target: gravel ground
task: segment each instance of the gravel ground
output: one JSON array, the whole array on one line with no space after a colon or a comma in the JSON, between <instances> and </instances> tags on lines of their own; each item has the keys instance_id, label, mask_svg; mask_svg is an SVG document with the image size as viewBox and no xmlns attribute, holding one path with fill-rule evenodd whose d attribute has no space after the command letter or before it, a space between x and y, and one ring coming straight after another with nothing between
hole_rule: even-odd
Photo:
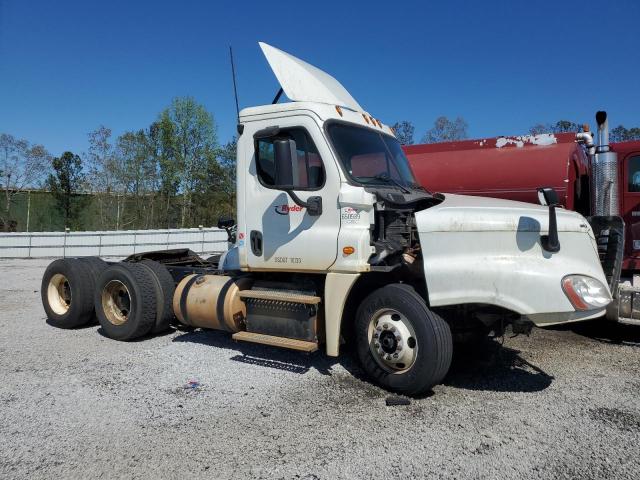
<instances>
[{"instance_id":1,"label":"gravel ground","mask_svg":"<svg viewBox=\"0 0 640 480\"><path fill-rule=\"evenodd\" d=\"M493 341L471 351L456 351L454 365L445 382L430 395L403 406L385 407L386 392L366 382L352 356L332 360L319 352L309 356L256 345L234 343L226 334L204 331L176 332L125 344L104 338L96 325L76 330L59 330L46 324L39 296L40 279L48 261L0 260L0 373L0 478L182 478L186 477L296 479L450 477L465 478L638 478L640 463L640 330L592 323L571 329L535 330L531 337L506 338L503 346Z\"/></svg>"}]
</instances>

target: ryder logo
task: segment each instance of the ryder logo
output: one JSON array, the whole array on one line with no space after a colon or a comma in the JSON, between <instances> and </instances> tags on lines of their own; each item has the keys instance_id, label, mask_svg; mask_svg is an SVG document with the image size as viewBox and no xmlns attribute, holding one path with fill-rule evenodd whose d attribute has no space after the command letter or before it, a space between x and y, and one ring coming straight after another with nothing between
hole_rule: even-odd
<instances>
[{"instance_id":1,"label":"ryder logo","mask_svg":"<svg viewBox=\"0 0 640 480\"><path fill-rule=\"evenodd\" d=\"M295 205L282 204L284 205L278 205L274 207L276 213L280 215L288 215L290 211L291 212L299 212L303 210L303 209L304 208L294 204Z\"/></svg>"}]
</instances>

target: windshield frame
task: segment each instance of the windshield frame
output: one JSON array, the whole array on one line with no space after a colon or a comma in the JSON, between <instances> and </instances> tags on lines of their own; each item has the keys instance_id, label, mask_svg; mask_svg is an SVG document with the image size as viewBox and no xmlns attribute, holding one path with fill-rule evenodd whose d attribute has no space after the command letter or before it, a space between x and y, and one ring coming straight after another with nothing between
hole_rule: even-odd
<instances>
[{"instance_id":1,"label":"windshield frame","mask_svg":"<svg viewBox=\"0 0 640 480\"><path fill-rule=\"evenodd\" d=\"M387 182L380 180L369 182L363 182L354 177L347 169L337 149L332 136L329 131L330 126L337 124L345 126L373 132L387 137L395 141L402 147L395 136L380 130L356 123L337 119L331 119L324 122L323 130L334 155L349 184L356 186L368 188L382 188L399 189L392 181ZM404 188L415 190L421 190L416 187L417 183L415 175L406 155L403 153L407 161L407 165L411 174L414 184L402 184Z\"/></svg>"}]
</instances>

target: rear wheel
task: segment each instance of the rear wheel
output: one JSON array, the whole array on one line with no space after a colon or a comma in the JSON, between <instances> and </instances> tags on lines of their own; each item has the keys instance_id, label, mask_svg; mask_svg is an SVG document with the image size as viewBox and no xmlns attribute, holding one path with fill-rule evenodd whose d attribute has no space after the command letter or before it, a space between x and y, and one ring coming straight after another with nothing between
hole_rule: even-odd
<instances>
[{"instance_id":1,"label":"rear wheel","mask_svg":"<svg viewBox=\"0 0 640 480\"><path fill-rule=\"evenodd\" d=\"M157 314L155 323L152 329L153 334L168 330L173 323L175 319L173 311L173 298L175 291L175 282L172 276L164 265L158 262L150 260L144 260L139 264L151 270L155 280L157 309Z\"/></svg>"},{"instance_id":2,"label":"rear wheel","mask_svg":"<svg viewBox=\"0 0 640 480\"><path fill-rule=\"evenodd\" d=\"M126 341L140 337L150 332L155 325L157 313L157 296L155 279L151 270L143 265L128 263L119 263L111 266L104 271L99 278L94 296L95 310L101 326L106 335L113 339Z\"/></svg>"},{"instance_id":3,"label":"rear wheel","mask_svg":"<svg viewBox=\"0 0 640 480\"><path fill-rule=\"evenodd\" d=\"M83 262L85 262L88 266L92 276L95 283L102 272L110 265L98 257L79 257L78 259Z\"/></svg>"},{"instance_id":4,"label":"rear wheel","mask_svg":"<svg viewBox=\"0 0 640 480\"><path fill-rule=\"evenodd\" d=\"M88 264L78 259L58 259L51 263L45 271L41 286L41 297L44 309L50 324L60 328L75 328L85 325L94 319L93 296L95 281Z\"/></svg>"},{"instance_id":5,"label":"rear wheel","mask_svg":"<svg viewBox=\"0 0 640 480\"><path fill-rule=\"evenodd\" d=\"M363 368L376 383L389 390L409 395L415 395L423 393L442 381L450 366L452 355L452 337L449 327L443 319L428 309L424 301L412 288L399 284L392 284L381 288L369 295L358 308L356 323L357 353Z\"/></svg>"}]
</instances>

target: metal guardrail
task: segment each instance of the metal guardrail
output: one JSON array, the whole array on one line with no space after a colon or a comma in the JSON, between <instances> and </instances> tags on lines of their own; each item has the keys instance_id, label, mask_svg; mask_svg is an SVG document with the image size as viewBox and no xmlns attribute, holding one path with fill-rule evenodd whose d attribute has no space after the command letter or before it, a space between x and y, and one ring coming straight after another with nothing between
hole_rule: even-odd
<instances>
[{"instance_id":1,"label":"metal guardrail","mask_svg":"<svg viewBox=\"0 0 640 480\"><path fill-rule=\"evenodd\" d=\"M42 232L20 233L0 233L0 258L37 258L96 255L101 256L125 256L147 250L166 250L174 248L189 248L197 253L207 253L222 252L228 250L226 231L216 228L193 228L185 229L111 231L87 232Z\"/></svg>"}]
</instances>

